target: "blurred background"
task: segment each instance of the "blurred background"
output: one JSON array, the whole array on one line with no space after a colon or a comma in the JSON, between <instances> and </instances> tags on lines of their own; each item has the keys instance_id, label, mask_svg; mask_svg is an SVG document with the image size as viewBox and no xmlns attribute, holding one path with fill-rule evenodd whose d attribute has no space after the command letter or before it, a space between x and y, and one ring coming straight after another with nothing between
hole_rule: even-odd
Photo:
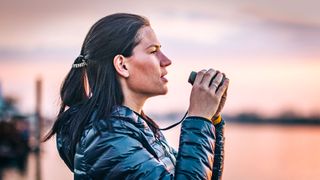
<instances>
[{"instance_id":1,"label":"blurred background","mask_svg":"<svg viewBox=\"0 0 320 180\"><path fill-rule=\"evenodd\" d=\"M174 62L168 69L168 94L150 99L143 110L164 127L181 119L188 106L191 87L187 82L190 71L212 68L225 72L231 81L228 93L228 98L223 114L224 119L228 123L226 129L225 162L223 180L261 180L265 179L284 180L318 179L320 175L320 57L320 1L312 0L247 0L211 1L207 0L173 1L166 0L158 1L126 0L122 1L94 0L47 1L39 0L20 1L14 0L0 0L0 169L0 179L41 179L45 180L62 179L73 179L72 174L59 157L53 138L40 146L38 138L51 127L58 110L60 84L78 55L85 36L91 26L99 19L107 15L118 12L134 13L145 16L149 19L162 45L162 51ZM173 147L178 147L180 129L177 127L164 133Z\"/></svg>"}]
</instances>

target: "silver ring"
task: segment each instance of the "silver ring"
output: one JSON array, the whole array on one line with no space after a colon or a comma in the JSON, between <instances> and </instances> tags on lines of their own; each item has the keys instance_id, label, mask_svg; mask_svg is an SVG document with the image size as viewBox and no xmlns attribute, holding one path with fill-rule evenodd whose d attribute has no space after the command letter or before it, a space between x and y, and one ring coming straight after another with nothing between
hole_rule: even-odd
<instances>
[{"instance_id":1,"label":"silver ring","mask_svg":"<svg viewBox=\"0 0 320 180\"><path fill-rule=\"evenodd\" d=\"M218 85L216 83L212 83L211 86L215 86L213 87L218 88Z\"/></svg>"}]
</instances>

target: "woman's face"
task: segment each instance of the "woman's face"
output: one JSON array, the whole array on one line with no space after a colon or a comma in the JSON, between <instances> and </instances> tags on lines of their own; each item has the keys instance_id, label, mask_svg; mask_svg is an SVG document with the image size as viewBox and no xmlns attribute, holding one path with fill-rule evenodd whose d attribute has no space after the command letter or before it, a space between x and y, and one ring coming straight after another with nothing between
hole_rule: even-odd
<instances>
[{"instance_id":1,"label":"woman's face","mask_svg":"<svg viewBox=\"0 0 320 180\"><path fill-rule=\"evenodd\" d=\"M160 43L151 27L147 26L139 29L139 36L140 42L133 50L133 55L129 57L127 63L129 74L129 76L127 80L128 88L138 94L149 97L157 95L167 94L167 84L168 80L164 77L167 73L166 67L170 65L171 61L161 52L160 47Z\"/></svg>"}]
</instances>

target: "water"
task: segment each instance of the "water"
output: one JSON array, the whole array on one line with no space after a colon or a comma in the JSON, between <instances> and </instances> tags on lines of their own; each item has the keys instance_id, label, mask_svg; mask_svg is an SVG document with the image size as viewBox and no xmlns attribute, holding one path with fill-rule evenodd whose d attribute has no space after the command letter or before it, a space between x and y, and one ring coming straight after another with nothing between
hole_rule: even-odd
<instances>
[{"instance_id":1,"label":"water","mask_svg":"<svg viewBox=\"0 0 320 180\"><path fill-rule=\"evenodd\" d=\"M226 128L225 162L223 178L225 180L292 180L315 180L320 178L320 127L302 126L292 126L252 125L228 124ZM43 145L42 164L42 180L72 179L73 175L67 168L59 157L55 147L55 143L53 139ZM13 169L4 172L4 180L13 180L17 179L26 180L33 180L35 176L35 156L29 155L28 167L26 172L23 176ZM178 147L179 136L178 134L179 128L175 128L164 133L171 145L176 148ZM163 122L159 125L165 127L169 123Z\"/></svg>"}]
</instances>

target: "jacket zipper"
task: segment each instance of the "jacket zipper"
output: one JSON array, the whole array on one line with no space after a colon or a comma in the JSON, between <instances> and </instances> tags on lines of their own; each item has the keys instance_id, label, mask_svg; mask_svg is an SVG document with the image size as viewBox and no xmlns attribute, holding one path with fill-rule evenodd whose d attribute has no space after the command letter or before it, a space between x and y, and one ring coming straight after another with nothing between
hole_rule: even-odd
<instances>
[{"instance_id":1,"label":"jacket zipper","mask_svg":"<svg viewBox=\"0 0 320 180\"><path fill-rule=\"evenodd\" d=\"M169 158L174 166L175 166L175 161L172 157L170 153L169 153L165 144L163 144L163 142L158 138L156 138L159 143L164 151L166 157L170 157Z\"/></svg>"}]
</instances>

